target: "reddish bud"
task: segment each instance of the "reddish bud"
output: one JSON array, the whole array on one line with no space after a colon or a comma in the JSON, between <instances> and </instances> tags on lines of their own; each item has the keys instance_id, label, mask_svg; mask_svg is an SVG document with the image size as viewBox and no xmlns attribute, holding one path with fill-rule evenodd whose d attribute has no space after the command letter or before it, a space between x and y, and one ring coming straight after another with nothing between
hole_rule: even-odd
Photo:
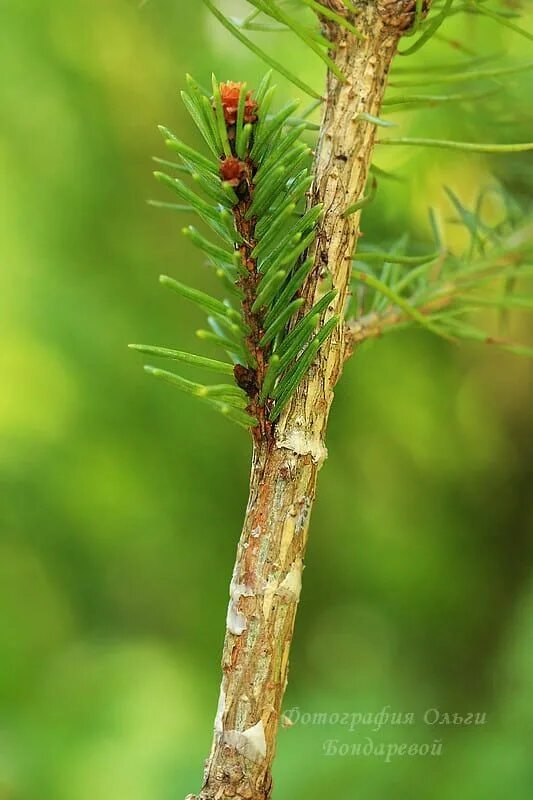
<instances>
[{"instance_id":1,"label":"reddish bud","mask_svg":"<svg viewBox=\"0 0 533 800\"><path fill-rule=\"evenodd\" d=\"M236 125L240 92L243 84L238 82L229 81L225 83L220 83L220 89L221 101L225 119L227 126ZM244 123L255 123L257 120L257 102L251 98L251 93L249 90L246 94L244 108Z\"/></svg>"},{"instance_id":2,"label":"reddish bud","mask_svg":"<svg viewBox=\"0 0 533 800\"><path fill-rule=\"evenodd\" d=\"M234 187L238 187L245 176L246 172L246 165L233 155L222 160L220 164L220 173L222 180Z\"/></svg>"}]
</instances>

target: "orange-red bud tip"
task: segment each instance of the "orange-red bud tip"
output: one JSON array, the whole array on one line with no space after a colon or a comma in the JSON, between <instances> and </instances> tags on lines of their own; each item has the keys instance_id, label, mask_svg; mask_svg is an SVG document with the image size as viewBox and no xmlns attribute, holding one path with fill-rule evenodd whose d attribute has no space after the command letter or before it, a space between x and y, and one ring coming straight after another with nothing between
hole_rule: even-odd
<instances>
[{"instance_id":1,"label":"orange-red bud tip","mask_svg":"<svg viewBox=\"0 0 533 800\"><path fill-rule=\"evenodd\" d=\"M220 164L220 173L222 180L228 183L233 187L237 187L241 182L245 176L246 170L246 165L233 155L222 160Z\"/></svg>"},{"instance_id":2,"label":"orange-red bud tip","mask_svg":"<svg viewBox=\"0 0 533 800\"><path fill-rule=\"evenodd\" d=\"M225 119L227 126L236 125L240 92L243 84L239 82L228 81L220 84L220 89L221 101ZM257 120L257 110L258 106L256 101L252 99L250 90L246 94L244 108L244 123L255 123Z\"/></svg>"}]
</instances>

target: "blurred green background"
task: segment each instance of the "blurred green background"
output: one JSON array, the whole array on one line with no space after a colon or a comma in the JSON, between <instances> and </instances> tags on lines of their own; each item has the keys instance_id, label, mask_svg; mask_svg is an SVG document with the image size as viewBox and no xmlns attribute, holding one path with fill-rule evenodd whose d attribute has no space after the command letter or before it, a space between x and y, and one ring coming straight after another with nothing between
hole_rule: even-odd
<instances>
[{"instance_id":1,"label":"blurred green background","mask_svg":"<svg viewBox=\"0 0 533 800\"><path fill-rule=\"evenodd\" d=\"M264 67L209 18L201 2L152 0L141 7L132 0L0 0L0 342L0 799L10 800L169 800L199 789L218 694L219 664L229 579L247 493L249 446L246 434L168 387L148 380L126 343L144 341L199 351L193 331L204 322L194 309L157 286L160 271L209 289L214 284L197 253L178 235L185 217L146 206L147 197L165 197L151 177L151 154L165 155L156 126L159 122L198 142L177 96L187 70L206 84L212 69L222 78L256 82ZM328 439L330 458L321 474L285 707L307 712L379 712L383 707L417 716L414 726L357 727L299 724L281 731L275 773L277 797L466 800L530 797L533 687L533 613L528 536L533 526L531 439L531 364L477 345L453 347L418 331L388 337L355 355L338 389ZM427 206L433 204L450 217L444 182L471 204L479 188L498 179L525 205L531 187L530 156L487 157L384 147L375 162L405 179L380 185L377 199L362 217L366 240L388 244L407 228L422 245L428 241ZM403 133L483 141L524 141L531 137L531 81L512 75L501 93L476 107L454 104L400 117ZM446 38L461 38L475 54L495 55L501 63L524 63L531 45L492 21L460 15L443 27ZM365 742L368 735L376 743L444 742L440 757L327 757L324 741ZM287 36L267 44L317 87L323 85L322 67ZM427 708L456 713L487 712L485 726L423 725ZM435 41L407 63L456 63L467 56L444 41ZM238 15L244 5L236 0L223 6ZM462 234L450 225L451 241L460 244ZM280 95L294 94L281 78ZM531 31L531 9L521 23Z\"/></svg>"}]
</instances>

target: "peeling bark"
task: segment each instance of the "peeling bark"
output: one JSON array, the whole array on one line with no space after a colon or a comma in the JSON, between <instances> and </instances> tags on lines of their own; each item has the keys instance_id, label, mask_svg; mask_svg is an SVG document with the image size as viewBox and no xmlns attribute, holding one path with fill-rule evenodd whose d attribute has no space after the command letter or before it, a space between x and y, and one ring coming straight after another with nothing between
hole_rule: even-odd
<instances>
[{"instance_id":1,"label":"peeling bark","mask_svg":"<svg viewBox=\"0 0 533 800\"><path fill-rule=\"evenodd\" d=\"M327 455L325 432L335 384L340 376L347 351L344 322L339 324L277 423L273 434L254 441L249 500L230 590L228 622L222 660L223 675L212 750L206 765L204 784L197 800L227 798L270 799L272 788L271 772L283 697L287 680L290 647L300 592L310 513L315 495L317 474ZM304 314L320 296L326 277L339 292L323 319L342 313L348 297L352 256L359 233L359 212L344 218L343 211L363 196L373 151L376 126L357 118L361 112L379 115L388 72L401 33L412 18L415 3L404 0L380 0L363 4L355 22L366 38L361 41L338 25L324 18L325 32L336 46L330 53L347 79L344 83L329 73L325 112L316 154L312 204L324 203L324 212L315 247L315 266L304 287ZM338 0L324 0L323 5L345 15L346 7Z\"/></svg>"},{"instance_id":2,"label":"peeling bark","mask_svg":"<svg viewBox=\"0 0 533 800\"><path fill-rule=\"evenodd\" d=\"M243 620L242 626L228 625L222 659L223 676L212 752L206 769L204 789L199 797L269 798L271 785L270 768L273 758L281 705L287 679L288 658L300 590L309 514L314 497L318 465L312 459L278 447L271 441L255 443L252 464L250 496L231 586L229 618Z\"/></svg>"}]
</instances>

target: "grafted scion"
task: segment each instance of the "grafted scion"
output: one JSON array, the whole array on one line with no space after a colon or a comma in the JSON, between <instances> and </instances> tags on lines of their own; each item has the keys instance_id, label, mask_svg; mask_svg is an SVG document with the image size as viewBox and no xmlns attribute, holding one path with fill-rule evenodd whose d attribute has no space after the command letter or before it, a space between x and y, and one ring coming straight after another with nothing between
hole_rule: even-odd
<instances>
[{"instance_id":1,"label":"grafted scion","mask_svg":"<svg viewBox=\"0 0 533 800\"><path fill-rule=\"evenodd\" d=\"M162 127L167 145L179 155L176 169L192 179L194 190L180 178L159 172L155 176L172 189L222 241L222 245L214 243L191 225L183 232L202 251L229 293L222 301L164 276L162 282L208 312L209 330L198 331L199 337L220 347L232 360L235 385L202 386L163 370L150 369L151 373L206 401L233 420L253 429L254 435L271 437L273 424L311 366L319 350L339 320L327 312L336 291L327 291L305 315L298 313L305 300L299 295L314 262L306 254L314 241L322 206L308 207L307 197L312 181L310 171L311 151L302 139L305 124L286 128L298 104L291 102L276 113L269 114L275 91L267 74L254 96L242 82L219 83L213 76L212 92L207 92L188 76L188 91L182 93L184 102L211 151L212 159L196 151ZM136 346L144 352L166 356L172 351ZM220 372L232 365L221 363Z\"/></svg>"}]
</instances>

